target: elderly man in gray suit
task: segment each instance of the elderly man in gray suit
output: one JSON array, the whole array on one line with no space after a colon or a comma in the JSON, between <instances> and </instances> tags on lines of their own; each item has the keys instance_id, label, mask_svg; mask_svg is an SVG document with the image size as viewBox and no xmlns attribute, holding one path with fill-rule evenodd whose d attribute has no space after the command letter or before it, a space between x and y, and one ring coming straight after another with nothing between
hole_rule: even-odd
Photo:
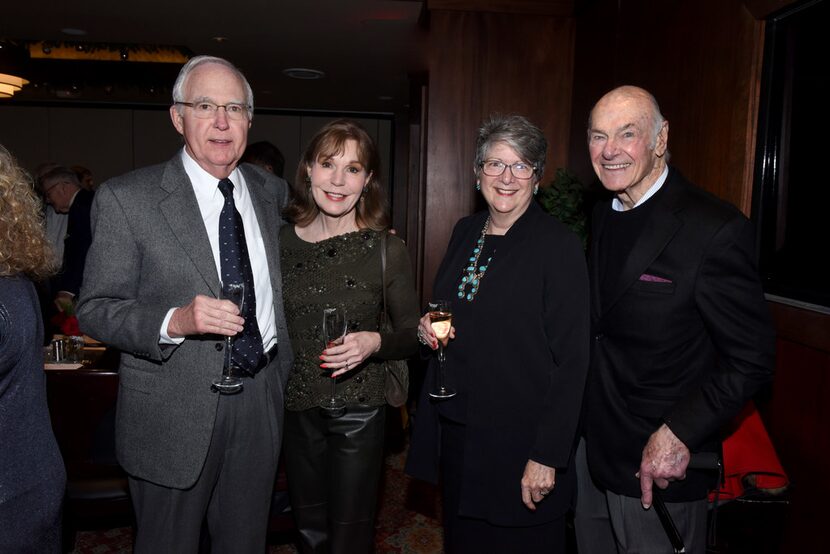
<instances>
[{"instance_id":1,"label":"elderly man in gray suit","mask_svg":"<svg viewBox=\"0 0 830 554\"><path fill-rule=\"evenodd\" d=\"M202 56L191 59L182 69L173 89L172 124L184 138L185 148L164 164L140 169L101 185L92 210L93 236L77 313L84 332L122 351L116 424L117 458L128 473L137 520L136 552L197 552L202 523L206 520L214 552L264 552L269 506L281 440L284 382L293 358L283 313L277 240L287 189L285 182L247 164L236 166L244 151L253 112L253 92L242 73L224 59ZM233 363L244 368L243 389L237 394L219 394L211 384L223 371L225 336L234 336ZM222 282L234 275L248 284L242 313L230 300L221 300Z\"/></svg>"}]
</instances>

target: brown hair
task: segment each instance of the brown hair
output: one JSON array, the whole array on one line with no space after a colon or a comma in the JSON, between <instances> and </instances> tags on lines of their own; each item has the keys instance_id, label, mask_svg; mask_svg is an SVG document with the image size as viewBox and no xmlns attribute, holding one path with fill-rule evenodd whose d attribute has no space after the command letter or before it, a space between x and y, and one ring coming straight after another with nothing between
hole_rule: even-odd
<instances>
[{"instance_id":1,"label":"brown hair","mask_svg":"<svg viewBox=\"0 0 830 554\"><path fill-rule=\"evenodd\" d=\"M379 231L389 228L389 216L386 198L379 179L380 169L380 160L375 142L362 126L353 120L339 119L326 124L312 139L299 162L295 178L291 188L291 197L284 213L285 217L301 227L308 226L320 212L311 194L308 169L314 162L344 153L347 140L354 140L357 145L358 159L367 172L371 172L371 176L360 199L355 208L356 224L361 228L368 228Z\"/></svg>"},{"instance_id":2,"label":"brown hair","mask_svg":"<svg viewBox=\"0 0 830 554\"><path fill-rule=\"evenodd\" d=\"M0 276L14 276L22 273L34 279L44 278L56 270L53 250L45 234L42 212L42 203L35 193L31 179L18 165L10 153L0 144Z\"/></svg>"}]
</instances>

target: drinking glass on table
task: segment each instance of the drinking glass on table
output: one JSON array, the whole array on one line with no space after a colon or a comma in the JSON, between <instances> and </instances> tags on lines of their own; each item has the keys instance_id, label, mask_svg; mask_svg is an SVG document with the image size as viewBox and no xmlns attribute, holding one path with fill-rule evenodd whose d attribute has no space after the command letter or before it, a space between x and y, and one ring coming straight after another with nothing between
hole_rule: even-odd
<instances>
[{"instance_id":1,"label":"drinking glass on table","mask_svg":"<svg viewBox=\"0 0 830 554\"><path fill-rule=\"evenodd\" d=\"M335 307L323 309L323 324L322 329L325 348L339 345L343 343L347 330L347 322L345 310ZM331 379L330 397L321 402L320 406L326 413L330 417L341 417L345 412L345 401L341 398L336 398L336 377L332 376Z\"/></svg>"},{"instance_id":2,"label":"drinking glass on table","mask_svg":"<svg viewBox=\"0 0 830 554\"><path fill-rule=\"evenodd\" d=\"M439 365L437 376L436 390L429 392L430 397L438 399L447 399L456 396L456 391L445 386L445 370L444 366L445 360L444 343L442 342L448 338L452 324L452 312L450 302L442 300L428 302L428 313L432 329L438 340L438 350L437 354Z\"/></svg>"},{"instance_id":3,"label":"drinking glass on table","mask_svg":"<svg viewBox=\"0 0 830 554\"><path fill-rule=\"evenodd\" d=\"M212 381L213 388L223 394L232 394L241 391L243 387L243 382L240 376L234 374L234 369L239 370L239 368L234 366L232 360L232 348L234 337L226 336L225 341L225 361L221 378ZM232 301L237 307L241 314L244 305L245 287L243 282L238 283L228 283L222 286L222 299L226 299Z\"/></svg>"}]
</instances>

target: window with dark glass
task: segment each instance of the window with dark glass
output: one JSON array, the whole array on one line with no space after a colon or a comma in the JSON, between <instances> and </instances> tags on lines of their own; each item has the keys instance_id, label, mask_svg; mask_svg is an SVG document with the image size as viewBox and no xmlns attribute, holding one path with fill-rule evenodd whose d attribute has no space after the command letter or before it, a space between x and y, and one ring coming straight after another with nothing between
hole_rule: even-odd
<instances>
[{"instance_id":1,"label":"window with dark glass","mask_svg":"<svg viewBox=\"0 0 830 554\"><path fill-rule=\"evenodd\" d=\"M759 225L760 266L766 293L830 309L830 162L830 48L826 39L830 28L830 0L815 0L798 4L768 19L759 123L755 194L753 212Z\"/></svg>"}]
</instances>

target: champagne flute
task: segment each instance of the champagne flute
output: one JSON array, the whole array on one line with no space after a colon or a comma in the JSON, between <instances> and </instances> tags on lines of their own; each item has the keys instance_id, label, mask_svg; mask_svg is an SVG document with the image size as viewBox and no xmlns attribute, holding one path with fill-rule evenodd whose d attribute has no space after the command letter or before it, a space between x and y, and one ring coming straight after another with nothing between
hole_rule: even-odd
<instances>
[{"instance_id":1,"label":"champagne flute","mask_svg":"<svg viewBox=\"0 0 830 554\"><path fill-rule=\"evenodd\" d=\"M345 310L335 307L323 309L323 338L325 342L325 348L339 345L343 343L347 330L347 323ZM330 397L322 401L320 406L326 413L330 417L341 417L345 412L345 401L341 398L336 398L336 377L331 376L331 380ZM332 372L336 371L332 368Z\"/></svg>"},{"instance_id":2,"label":"champagne flute","mask_svg":"<svg viewBox=\"0 0 830 554\"><path fill-rule=\"evenodd\" d=\"M221 378L212 381L213 388L223 394L232 394L241 391L243 387L243 382L240 376L234 375L234 366L232 364L232 345L233 337L225 336L225 361ZM243 281L238 283L228 283L223 286L222 291L222 299L231 300L237 307L241 315L244 304L245 288Z\"/></svg>"},{"instance_id":3,"label":"champagne flute","mask_svg":"<svg viewBox=\"0 0 830 554\"><path fill-rule=\"evenodd\" d=\"M450 302L442 300L430 301L428 307L428 313L432 329L438 340L438 352L437 354L439 365L437 376L437 389L428 393L430 397L438 399L446 399L454 397L457 393L453 389L446 387L444 381L444 371L445 356L443 340L448 338L452 324L452 312Z\"/></svg>"}]
</instances>

